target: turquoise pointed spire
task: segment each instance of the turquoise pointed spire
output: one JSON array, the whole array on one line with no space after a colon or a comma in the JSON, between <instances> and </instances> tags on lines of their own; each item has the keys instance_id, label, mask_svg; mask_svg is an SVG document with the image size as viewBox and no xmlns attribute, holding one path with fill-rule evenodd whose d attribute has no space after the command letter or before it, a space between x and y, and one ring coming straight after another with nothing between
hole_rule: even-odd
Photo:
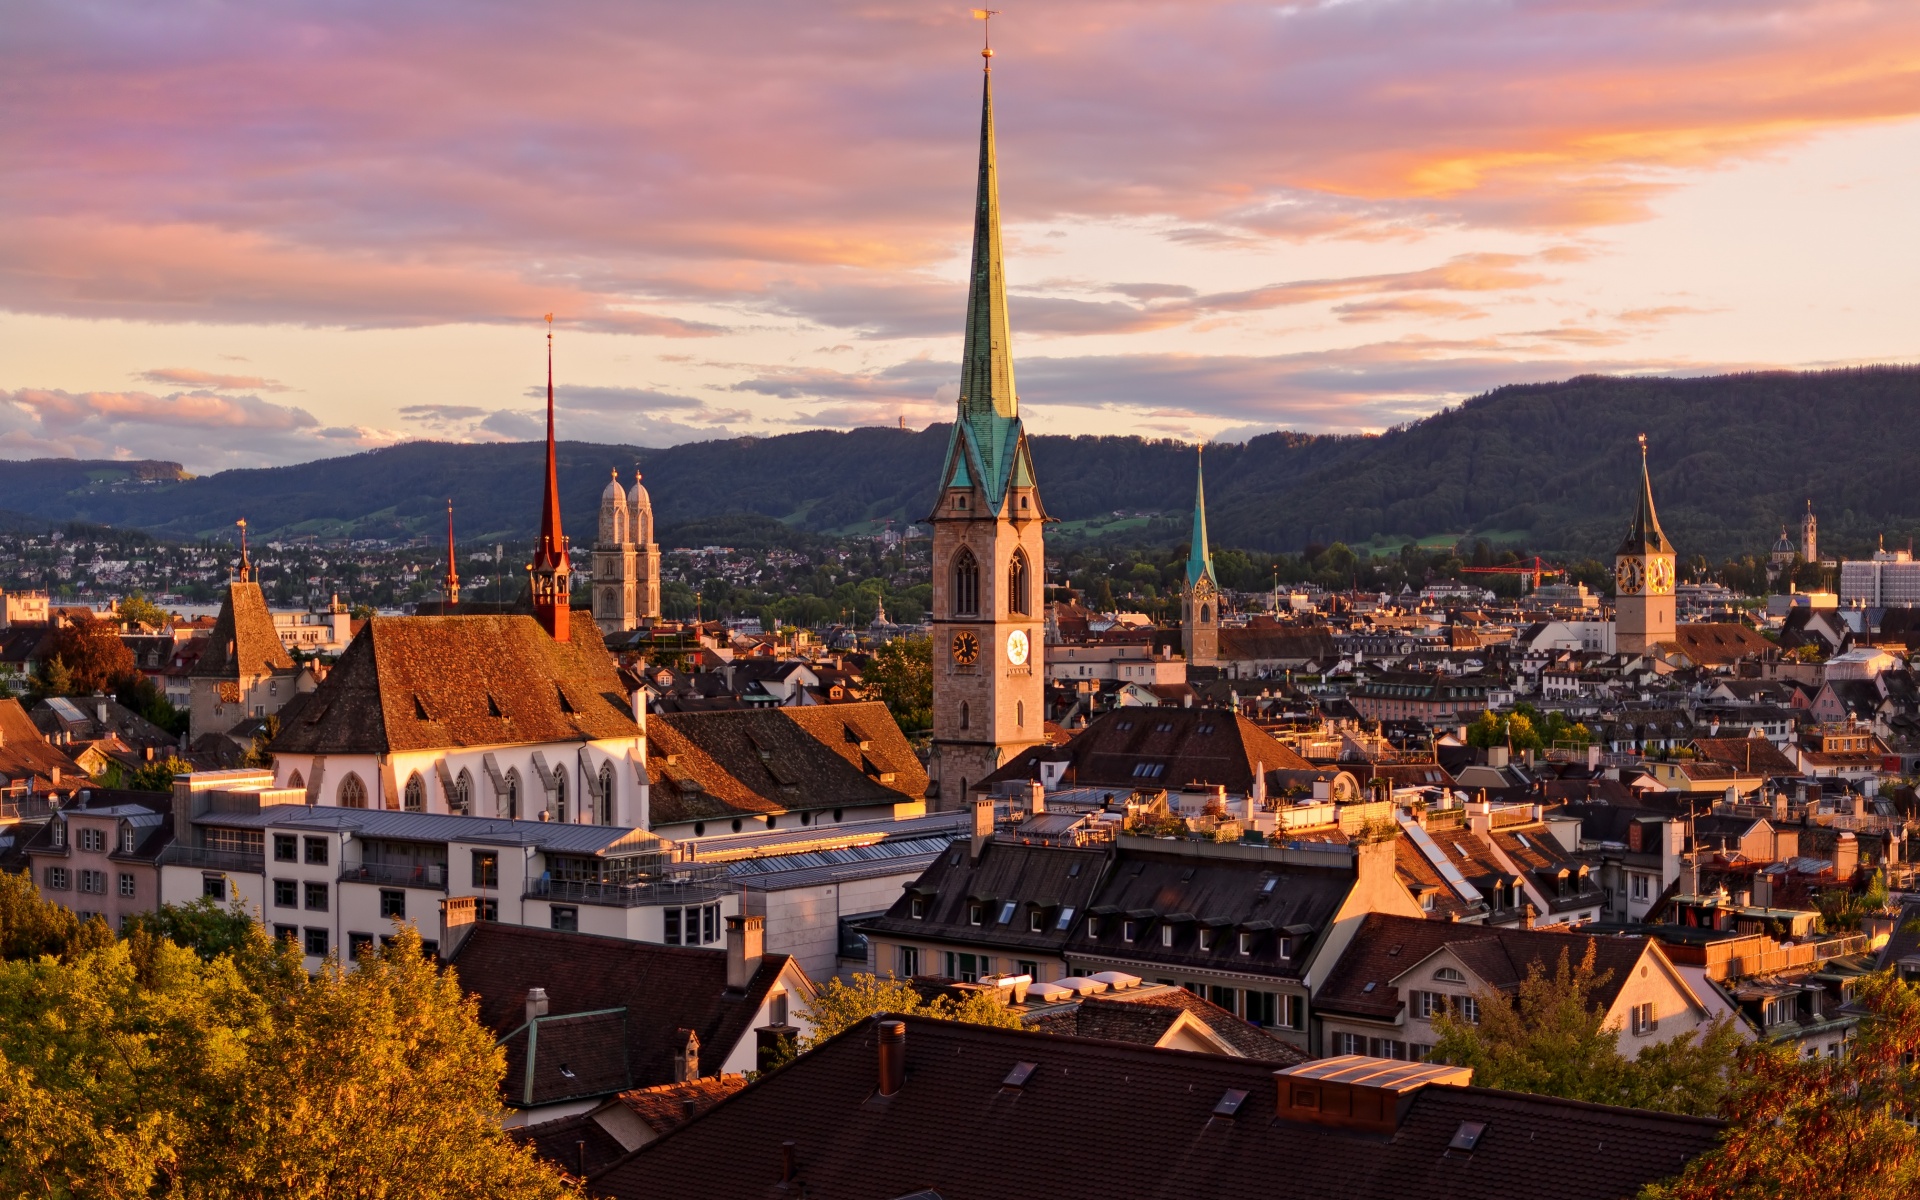
<instances>
[{"instance_id":1,"label":"turquoise pointed spire","mask_svg":"<svg viewBox=\"0 0 1920 1200\"><path fill-rule=\"evenodd\" d=\"M1217 587L1207 534L1204 490L1203 453L1197 449L1196 464L1196 496L1194 504L1190 553L1187 568L1187 585L1190 590L1204 578Z\"/></svg>"},{"instance_id":2,"label":"turquoise pointed spire","mask_svg":"<svg viewBox=\"0 0 1920 1200\"><path fill-rule=\"evenodd\" d=\"M1014 470L1021 430L1013 367L1000 232L990 68L990 57L985 75L972 257L954 448L966 447L962 466L972 465L975 481L986 490L988 503L996 508L1004 497Z\"/></svg>"}]
</instances>

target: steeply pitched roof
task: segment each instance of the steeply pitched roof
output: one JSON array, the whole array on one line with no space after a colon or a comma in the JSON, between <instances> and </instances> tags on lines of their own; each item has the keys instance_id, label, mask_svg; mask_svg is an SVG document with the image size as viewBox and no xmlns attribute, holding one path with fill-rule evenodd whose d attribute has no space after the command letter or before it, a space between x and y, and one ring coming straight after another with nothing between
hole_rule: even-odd
<instances>
[{"instance_id":1,"label":"steeply pitched roof","mask_svg":"<svg viewBox=\"0 0 1920 1200\"><path fill-rule=\"evenodd\" d=\"M279 638L260 585L253 582L236 580L228 583L220 612L205 649L191 669L193 677L230 679L292 668L294 663Z\"/></svg>"},{"instance_id":2,"label":"steeply pitched roof","mask_svg":"<svg viewBox=\"0 0 1920 1200\"><path fill-rule=\"evenodd\" d=\"M591 1190L623 1200L752 1197L782 1194L892 1199L913 1195L1165 1198L1243 1200L1440 1200L1549 1193L1557 1200L1615 1200L1677 1170L1716 1142L1720 1122L1469 1087L1429 1085L1415 1092L1391 1137L1282 1119L1272 1063L966 1025L905 1017L906 1084L884 1101L875 1100L876 1022L860 1024L591 1179ZM1471 1154L1448 1149L1467 1121L1483 1123L1484 1133ZM797 1186L776 1193L787 1142L792 1143ZM1216 1107L1230 1091L1245 1094L1234 1116L1217 1116ZM1018 1088L1007 1085L1009 1070L1022 1061L1035 1066Z\"/></svg>"},{"instance_id":3,"label":"steeply pitched roof","mask_svg":"<svg viewBox=\"0 0 1920 1200\"><path fill-rule=\"evenodd\" d=\"M867 922L877 932L947 942L990 945L1039 953L1061 953L1100 882L1107 855L1104 847L1089 848L1025 844L995 837L975 857L970 843L955 843L934 861L884 915ZM1065 909L1073 910L1068 928L1060 928L1060 916ZM1032 913L1040 913L1043 927L1037 932L1031 929ZM925 915L916 919L911 913L917 899ZM971 921L974 906L982 907L980 923Z\"/></svg>"},{"instance_id":4,"label":"steeply pitched roof","mask_svg":"<svg viewBox=\"0 0 1920 1200\"><path fill-rule=\"evenodd\" d=\"M529 615L371 617L295 720L286 722L271 748L276 754L375 753L431 749L626 738L639 735L613 660L597 635L556 642Z\"/></svg>"},{"instance_id":5,"label":"steeply pitched roof","mask_svg":"<svg viewBox=\"0 0 1920 1200\"><path fill-rule=\"evenodd\" d=\"M1272 1036L1184 987L1156 986L1085 997L1062 1004L1026 1020L1028 1027L1045 1033L1128 1042L1138 1045L1155 1045L1182 1013L1188 1013L1240 1056L1288 1066L1308 1061L1310 1056L1293 1045Z\"/></svg>"},{"instance_id":6,"label":"steeply pitched roof","mask_svg":"<svg viewBox=\"0 0 1920 1200\"><path fill-rule=\"evenodd\" d=\"M1399 1013L1403 998L1391 981L1443 946L1453 949L1486 984L1504 990L1514 990L1526 977L1530 963L1538 963L1551 974L1563 952L1571 965L1578 965L1591 942L1596 950L1596 971L1607 976L1592 998L1604 1008L1610 1008L1641 957L1653 943L1645 939L1458 924L1368 913L1314 999L1316 1009L1386 1019Z\"/></svg>"},{"instance_id":7,"label":"steeply pitched roof","mask_svg":"<svg viewBox=\"0 0 1920 1200\"><path fill-rule=\"evenodd\" d=\"M1225 786L1230 794L1245 795L1251 790L1256 769L1263 765L1268 770L1311 770L1313 765L1246 718L1230 710L1202 708L1127 708L1103 713L1062 747L1029 748L981 782L985 786L1035 778L1041 756L1056 756L1063 748L1071 758L1065 780L1084 788L1113 788L1120 797L1137 788L1177 790L1190 784Z\"/></svg>"},{"instance_id":8,"label":"steeply pitched roof","mask_svg":"<svg viewBox=\"0 0 1920 1200\"><path fill-rule=\"evenodd\" d=\"M1214 568L1207 535L1205 507L1203 453L1196 450L1196 486L1189 557L1186 570L1186 584L1190 590L1203 579L1215 583Z\"/></svg>"},{"instance_id":9,"label":"steeply pitched roof","mask_svg":"<svg viewBox=\"0 0 1920 1200\"><path fill-rule=\"evenodd\" d=\"M41 789L50 784L54 770L61 772L61 783L80 782L81 772L74 762L47 741L16 698L0 699L0 783L14 783L33 778Z\"/></svg>"},{"instance_id":10,"label":"steeply pitched roof","mask_svg":"<svg viewBox=\"0 0 1920 1200\"><path fill-rule=\"evenodd\" d=\"M1720 622L1679 624L1675 627L1674 646L1691 661L1700 666L1726 666L1748 657L1763 657L1777 654L1779 646L1744 625Z\"/></svg>"},{"instance_id":11,"label":"steeply pitched roof","mask_svg":"<svg viewBox=\"0 0 1920 1200\"><path fill-rule=\"evenodd\" d=\"M1643 434L1640 443L1642 457L1642 487L1635 515L1627 533L1617 552L1621 555L1635 555L1655 553L1672 554L1675 550L1661 529L1655 511L1647 462L1646 442Z\"/></svg>"},{"instance_id":12,"label":"steeply pitched roof","mask_svg":"<svg viewBox=\"0 0 1920 1200\"><path fill-rule=\"evenodd\" d=\"M508 1073L502 1087L510 1103L522 1103L525 1066L525 999L530 988L543 987L549 995L550 1017L624 1009L622 1018L583 1021L570 1033L568 1066L578 1074L590 1070L603 1085L598 1094L671 1081L674 1049L683 1029L699 1037L703 1067L717 1068L743 1037L751 1037L751 1022L790 956L767 954L745 992L727 990L727 953L722 949L672 947L623 939L482 922L448 960L462 986L479 1001L481 1022L507 1041ZM564 1087L557 1083L560 1057L548 1048L548 1029L559 1023L543 1021L536 1061L536 1104ZM611 1034L616 1025L624 1029L618 1041ZM623 1043L626 1062L616 1059Z\"/></svg>"},{"instance_id":13,"label":"steeply pitched roof","mask_svg":"<svg viewBox=\"0 0 1920 1200\"><path fill-rule=\"evenodd\" d=\"M738 1074L705 1077L622 1092L617 1099L657 1133L666 1133L690 1120L689 1106L693 1117L705 1112L746 1085L746 1076Z\"/></svg>"}]
</instances>

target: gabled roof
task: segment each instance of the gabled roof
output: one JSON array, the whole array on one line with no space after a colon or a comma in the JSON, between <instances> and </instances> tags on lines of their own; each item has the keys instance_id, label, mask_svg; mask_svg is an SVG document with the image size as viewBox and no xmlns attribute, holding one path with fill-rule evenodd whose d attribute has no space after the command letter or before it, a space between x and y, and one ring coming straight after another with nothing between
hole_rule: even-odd
<instances>
[{"instance_id":1,"label":"gabled roof","mask_svg":"<svg viewBox=\"0 0 1920 1200\"><path fill-rule=\"evenodd\" d=\"M925 797L926 773L888 710L878 701L867 701L821 706L742 709L654 714L649 725L652 820L657 824L716 819L735 815L913 803Z\"/></svg>"},{"instance_id":2,"label":"gabled roof","mask_svg":"<svg viewBox=\"0 0 1920 1200\"><path fill-rule=\"evenodd\" d=\"M1288 1066L1308 1061L1308 1055L1290 1043L1276 1038L1182 986L1147 986L1077 999L1046 1008L1024 1019L1028 1027L1044 1033L1126 1042L1138 1045L1158 1045L1184 1014L1238 1056Z\"/></svg>"},{"instance_id":3,"label":"gabled roof","mask_svg":"<svg viewBox=\"0 0 1920 1200\"><path fill-rule=\"evenodd\" d=\"M1654 944L1647 939L1449 923L1373 913L1366 916L1314 999L1316 1009L1389 1020L1399 1013L1404 997L1391 982L1444 946L1453 950L1485 984L1509 992L1525 980L1530 964L1538 963L1551 975L1564 952L1571 966L1577 966L1590 943L1596 948L1595 970L1606 977L1591 999L1609 1010L1635 967Z\"/></svg>"},{"instance_id":4,"label":"gabled roof","mask_svg":"<svg viewBox=\"0 0 1920 1200\"><path fill-rule=\"evenodd\" d=\"M1675 627L1673 646L1698 666L1726 666L1748 657L1765 657L1778 654L1780 647L1755 631L1743 625L1719 622L1679 624Z\"/></svg>"},{"instance_id":5,"label":"gabled roof","mask_svg":"<svg viewBox=\"0 0 1920 1200\"><path fill-rule=\"evenodd\" d=\"M1190 784L1225 786L1230 794L1245 795L1251 790L1256 770L1311 770L1313 765L1243 716L1227 709L1147 707L1115 709L1097 718L1062 747L1029 748L983 780L982 786L1033 779L1042 756L1051 761L1061 748L1071 757L1066 779L1083 788L1114 788L1119 798L1136 788L1177 790Z\"/></svg>"},{"instance_id":6,"label":"gabled roof","mask_svg":"<svg viewBox=\"0 0 1920 1200\"><path fill-rule=\"evenodd\" d=\"M602 1094L672 1081L673 1053L690 1030L699 1038L703 1069L716 1069L742 1039L752 1036L751 1022L790 956L766 954L745 992L728 991L726 950L672 946L482 921L448 959L461 984L479 1003L481 1022L507 1044L508 1071L502 1087L509 1103L523 1104L527 1058L525 1004L529 988L542 987L549 993L550 1015L541 1024L535 1057L536 1105L564 1095ZM584 1093L560 1076L561 1052L550 1048L549 1030L564 1036L568 1068L578 1076L590 1074L598 1090ZM600 1014L565 1021L574 1014Z\"/></svg>"},{"instance_id":7,"label":"gabled roof","mask_svg":"<svg viewBox=\"0 0 1920 1200\"><path fill-rule=\"evenodd\" d=\"M590 1180L590 1190L622 1200L719 1200L789 1195L895 1200L908 1196L1210 1198L1226 1200L1434 1200L1550 1193L1557 1200L1616 1200L1676 1171L1716 1142L1721 1122L1438 1083L1414 1090L1391 1137L1282 1119L1273 1063L907 1017L904 1021L905 1083L893 1097L875 1100L877 1022L865 1021L725 1100L705 1116L657 1140ZM1448 1149L1466 1121L1481 1123L1487 1132L1470 1154ZM791 1145L796 1182L782 1193L783 1142ZM1242 1094L1233 1116L1216 1112L1229 1092ZM1015 1088L1008 1073L1022 1061L1034 1067Z\"/></svg>"},{"instance_id":8,"label":"gabled roof","mask_svg":"<svg viewBox=\"0 0 1920 1200\"><path fill-rule=\"evenodd\" d=\"M532 617L523 615L371 617L294 720L286 721L271 748L275 754L371 753L638 737L639 731L611 656L597 636L556 642Z\"/></svg>"},{"instance_id":9,"label":"gabled roof","mask_svg":"<svg viewBox=\"0 0 1920 1200\"><path fill-rule=\"evenodd\" d=\"M82 773L73 761L47 741L16 698L0 699L0 784L11 784L33 778L42 791L51 783L54 770L61 772L61 785L83 781Z\"/></svg>"},{"instance_id":10,"label":"gabled roof","mask_svg":"<svg viewBox=\"0 0 1920 1200\"><path fill-rule=\"evenodd\" d=\"M193 677L234 679L241 676L291 670L293 661L280 640L259 583L235 580L228 583L220 612L205 649L191 669Z\"/></svg>"},{"instance_id":11,"label":"gabled roof","mask_svg":"<svg viewBox=\"0 0 1920 1200\"><path fill-rule=\"evenodd\" d=\"M1043 953L1062 954L1101 880L1107 857L1105 849L1028 844L993 837L974 856L970 842L956 842L930 864L886 913L865 923L876 932L948 942L986 945ZM1034 912L1040 912L1043 927L1036 933L1030 927ZM1071 908L1069 928L1061 928L1060 915ZM971 916L976 905L981 908L981 922L974 924ZM917 919L912 914L916 900L925 914Z\"/></svg>"}]
</instances>

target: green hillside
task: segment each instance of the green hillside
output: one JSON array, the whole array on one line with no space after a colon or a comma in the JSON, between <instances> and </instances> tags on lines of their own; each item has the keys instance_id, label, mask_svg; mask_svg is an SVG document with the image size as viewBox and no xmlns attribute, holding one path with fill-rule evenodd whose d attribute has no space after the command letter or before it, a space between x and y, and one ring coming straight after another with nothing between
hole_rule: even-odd
<instances>
[{"instance_id":1,"label":"green hillside","mask_svg":"<svg viewBox=\"0 0 1920 1200\"><path fill-rule=\"evenodd\" d=\"M1877 368L1688 379L1591 377L1501 389L1379 437L1272 434L1206 451L1211 523L1216 545L1281 552L1336 541L1385 547L1470 536L1551 553L1605 554L1631 511L1637 475L1636 433L1646 432L1662 522L1685 556L1760 553L1811 498L1829 551L1869 547L1880 533L1899 545L1920 532L1920 369ZM260 535L407 536L434 532L451 496L463 540L530 537L538 508L538 445L414 443L348 457L187 479L175 464L46 460L0 465L0 510L48 521L85 520L186 538L225 531L242 515ZM914 433L885 427L724 440L655 449L562 442L563 507L575 542L592 541L599 494L611 470L644 470L664 542L777 541L781 529L852 533L925 516L949 432L944 424ZM1100 538L1161 537L1183 527L1193 479L1193 447L1131 437L1036 437L1032 446L1044 500L1067 534Z\"/></svg>"}]
</instances>

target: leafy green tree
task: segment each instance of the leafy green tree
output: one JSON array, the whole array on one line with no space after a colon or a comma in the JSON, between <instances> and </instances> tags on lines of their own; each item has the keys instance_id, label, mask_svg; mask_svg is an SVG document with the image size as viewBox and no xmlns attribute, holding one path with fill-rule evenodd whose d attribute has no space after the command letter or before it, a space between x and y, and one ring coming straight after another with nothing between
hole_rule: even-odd
<instances>
[{"instance_id":1,"label":"leafy green tree","mask_svg":"<svg viewBox=\"0 0 1920 1200\"><path fill-rule=\"evenodd\" d=\"M257 926L250 912L237 901L224 905L204 896L182 904L168 904L128 919L127 937L133 937L136 929L157 937L165 938L210 960L224 954L234 954L246 946Z\"/></svg>"},{"instance_id":2,"label":"leafy green tree","mask_svg":"<svg viewBox=\"0 0 1920 1200\"><path fill-rule=\"evenodd\" d=\"M170 755L163 759L157 759L141 766L126 779L126 786L132 790L160 792L168 792L172 790L174 775L192 773L192 764L176 756Z\"/></svg>"},{"instance_id":3,"label":"leafy green tree","mask_svg":"<svg viewBox=\"0 0 1920 1200\"><path fill-rule=\"evenodd\" d=\"M37 700L50 697L71 695L82 690L75 683L72 671L68 668L60 654L55 653L37 662L35 673L31 676L29 694L32 699Z\"/></svg>"},{"instance_id":4,"label":"leafy green tree","mask_svg":"<svg viewBox=\"0 0 1920 1200\"><path fill-rule=\"evenodd\" d=\"M1476 995L1479 1021L1473 1024L1451 1010L1436 1016L1434 1059L1474 1068L1476 1085L1603 1103L1636 1106L1699 1115L1712 1114L1728 1085L1741 1035L1731 1019L1720 1018L1700 1032L1644 1049L1632 1060L1619 1053L1619 1029L1605 1026L1605 1014L1593 997L1611 973L1595 971L1595 946L1590 942L1577 965L1564 948L1551 975L1537 962L1531 964L1515 998L1492 989Z\"/></svg>"},{"instance_id":5,"label":"leafy green tree","mask_svg":"<svg viewBox=\"0 0 1920 1200\"><path fill-rule=\"evenodd\" d=\"M139 591L134 591L120 601L116 608L121 621L130 625L138 625L157 630L163 628L168 620L166 612Z\"/></svg>"},{"instance_id":6,"label":"leafy green tree","mask_svg":"<svg viewBox=\"0 0 1920 1200\"><path fill-rule=\"evenodd\" d=\"M1730 1123L1718 1147L1690 1163L1677 1178L1643 1189L1642 1200L1768 1200L1789 1196L1801 1200L1907 1200L1920 1192L1920 991L1885 971L1861 979L1854 1001L1869 1013L1843 1056L1799 1057L1790 1046L1764 1043L1749 1044L1739 1055L1734 1085L1721 1113Z\"/></svg>"},{"instance_id":7,"label":"leafy green tree","mask_svg":"<svg viewBox=\"0 0 1920 1200\"><path fill-rule=\"evenodd\" d=\"M278 715L269 715L264 720L260 730L253 739L242 761L243 766L261 769L270 768L274 762L268 748L281 731Z\"/></svg>"},{"instance_id":8,"label":"leafy green tree","mask_svg":"<svg viewBox=\"0 0 1920 1200\"><path fill-rule=\"evenodd\" d=\"M147 676L135 671L115 680L114 693L118 702L160 728L176 736L188 731L189 715L185 710L177 709Z\"/></svg>"},{"instance_id":9,"label":"leafy green tree","mask_svg":"<svg viewBox=\"0 0 1920 1200\"><path fill-rule=\"evenodd\" d=\"M865 682L885 704L904 730L913 731L929 728L931 724L932 688L932 645L930 637L916 635L892 639L877 650L864 674Z\"/></svg>"},{"instance_id":10,"label":"leafy green tree","mask_svg":"<svg viewBox=\"0 0 1920 1200\"><path fill-rule=\"evenodd\" d=\"M59 958L110 944L115 936L105 922L97 917L83 923L70 908L44 902L28 874L0 871L0 960L31 960L50 955Z\"/></svg>"},{"instance_id":11,"label":"leafy green tree","mask_svg":"<svg viewBox=\"0 0 1920 1200\"><path fill-rule=\"evenodd\" d=\"M879 1014L914 1015L1010 1029L1023 1028L1018 1014L992 996L977 992L960 1002L943 995L927 1002L909 981L898 980L890 974L883 980L869 973L857 973L850 984L833 977L820 986L802 1014L813 1026L813 1033L800 1044L802 1052L868 1018Z\"/></svg>"}]
</instances>

